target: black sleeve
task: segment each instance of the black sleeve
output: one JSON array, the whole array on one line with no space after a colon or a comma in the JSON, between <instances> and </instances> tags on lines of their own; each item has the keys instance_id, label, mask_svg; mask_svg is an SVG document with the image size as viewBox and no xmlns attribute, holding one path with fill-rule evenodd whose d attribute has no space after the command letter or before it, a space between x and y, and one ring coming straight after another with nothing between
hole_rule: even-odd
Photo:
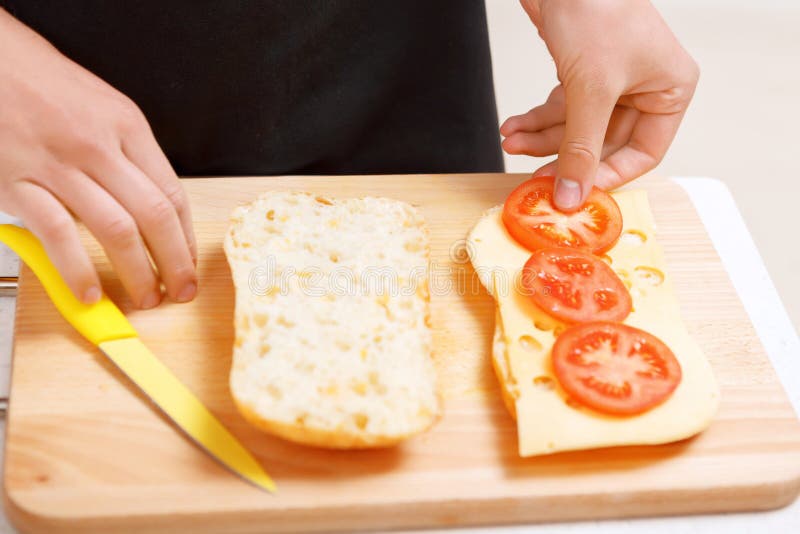
<instances>
[{"instance_id":1,"label":"black sleeve","mask_svg":"<svg viewBox=\"0 0 800 534\"><path fill-rule=\"evenodd\" d=\"M135 2L112 2L101 0L0 0L13 14L53 43L58 49L135 100L147 116L161 146L180 175L214 175L475 172L502 171L485 8L481 0L325 0L240 1L139 0Z\"/></svg>"}]
</instances>

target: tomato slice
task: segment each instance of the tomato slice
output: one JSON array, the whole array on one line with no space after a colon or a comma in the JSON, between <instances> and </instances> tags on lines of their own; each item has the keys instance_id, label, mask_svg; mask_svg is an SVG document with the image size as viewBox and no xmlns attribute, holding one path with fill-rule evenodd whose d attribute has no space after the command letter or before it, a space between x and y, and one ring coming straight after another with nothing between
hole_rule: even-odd
<instances>
[{"instance_id":1,"label":"tomato slice","mask_svg":"<svg viewBox=\"0 0 800 534\"><path fill-rule=\"evenodd\" d=\"M530 179L517 187L508 197L503 208L502 219L508 231L515 240L532 251L542 248L556 246L587 249L597 254L607 251L615 244L622 230L622 216L616 201L608 194L594 187L589 195L585 204L578 210L572 213L558 211L552 202L555 177L539 177Z\"/></svg>"},{"instance_id":2,"label":"tomato slice","mask_svg":"<svg viewBox=\"0 0 800 534\"><path fill-rule=\"evenodd\" d=\"M521 283L525 294L530 296L539 308L551 315L566 322L575 323L594 321L623 321L629 314L632 307L631 297L625 285L611 268L602 260L586 252L565 248L547 248L538 250L531 255L522 270Z\"/></svg>"},{"instance_id":3,"label":"tomato slice","mask_svg":"<svg viewBox=\"0 0 800 534\"><path fill-rule=\"evenodd\" d=\"M658 338L642 330L618 323L596 322L573 326L564 331L557 339L552 350L552 362L556 378L565 390L575 401L600 412L615 415L633 415L642 413L665 401L679 384L682 376L680 365L671 350Z\"/></svg>"}]
</instances>

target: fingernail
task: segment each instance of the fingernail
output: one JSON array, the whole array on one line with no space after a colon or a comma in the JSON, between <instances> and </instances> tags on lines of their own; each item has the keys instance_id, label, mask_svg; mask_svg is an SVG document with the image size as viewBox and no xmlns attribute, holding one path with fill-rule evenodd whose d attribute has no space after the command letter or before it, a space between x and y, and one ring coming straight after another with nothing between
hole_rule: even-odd
<instances>
[{"instance_id":1,"label":"fingernail","mask_svg":"<svg viewBox=\"0 0 800 534\"><path fill-rule=\"evenodd\" d=\"M562 209L574 209L580 206L581 192L580 184L574 180L559 178L556 184L555 199L556 206Z\"/></svg>"},{"instance_id":2,"label":"fingernail","mask_svg":"<svg viewBox=\"0 0 800 534\"><path fill-rule=\"evenodd\" d=\"M193 299L197 291L197 287L195 283L191 282L186 285L183 288L177 295L177 302L187 302Z\"/></svg>"},{"instance_id":3,"label":"fingernail","mask_svg":"<svg viewBox=\"0 0 800 534\"><path fill-rule=\"evenodd\" d=\"M99 301L102 296L102 292L98 286L92 286L86 290L84 294L82 299L85 304L93 304Z\"/></svg>"},{"instance_id":4,"label":"fingernail","mask_svg":"<svg viewBox=\"0 0 800 534\"><path fill-rule=\"evenodd\" d=\"M156 307L160 303L161 297L160 292L152 292L144 297L141 304L142 309L150 309Z\"/></svg>"}]
</instances>

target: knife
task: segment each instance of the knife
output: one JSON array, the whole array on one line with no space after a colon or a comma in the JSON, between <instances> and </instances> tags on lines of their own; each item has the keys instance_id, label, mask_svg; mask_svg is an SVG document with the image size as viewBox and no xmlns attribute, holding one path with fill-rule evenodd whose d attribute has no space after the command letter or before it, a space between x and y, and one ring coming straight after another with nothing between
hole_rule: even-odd
<instances>
[{"instance_id":1,"label":"knife","mask_svg":"<svg viewBox=\"0 0 800 534\"><path fill-rule=\"evenodd\" d=\"M61 315L84 337L97 347L151 399L179 428L223 465L247 481L270 492L277 491L274 482L250 453L201 402L140 340L136 331L116 305L105 295L95 304L87 305L77 299L49 259L39 240L27 230L14 225L0 224L0 240L20 256L38 278Z\"/></svg>"}]
</instances>

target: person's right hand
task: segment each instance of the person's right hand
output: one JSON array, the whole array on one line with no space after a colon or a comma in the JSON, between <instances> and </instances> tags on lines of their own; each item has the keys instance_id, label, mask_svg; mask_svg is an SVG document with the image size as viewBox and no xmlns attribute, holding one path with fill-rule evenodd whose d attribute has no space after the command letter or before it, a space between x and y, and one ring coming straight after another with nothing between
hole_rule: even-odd
<instances>
[{"instance_id":1,"label":"person's right hand","mask_svg":"<svg viewBox=\"0 0 800 534\"><path fill-rule=\"evenodd\" d=\"M49 43L0 8L0 210L17 217L41 240L48 254L76 296L88 304L101 297L100 281L81 240L71 212L80 219L104 248L135 306L143 308L156 307L161 299L159 276L171 298L182 303L193 299L196 292L196 247L187 197L173 169L157 143L143 114L129 98L58 52ZM148 249L159 271L155 273L148 256Z\"/></svg>"},{"instance_id":2,"label":"person's right hand","mask_svg":"<svg viewBox=\"0 0 800 534\"><path fill-rule=\"evenodd\" d=\"M502 146L508 153L538 156L557 154L557 159L536 170L534 176L554 175L556 179L554 201L560 210L575 211L584 203L594 185L606 190L618 187L655 168L665 155L676 134L699 80L699 67L678 41L651 2L644 0L521 0L522 6L539 32L553 58L559 82L545 103L524 114L509 118L499 130L505 138Z\"/></svg>"}]
</instances>

